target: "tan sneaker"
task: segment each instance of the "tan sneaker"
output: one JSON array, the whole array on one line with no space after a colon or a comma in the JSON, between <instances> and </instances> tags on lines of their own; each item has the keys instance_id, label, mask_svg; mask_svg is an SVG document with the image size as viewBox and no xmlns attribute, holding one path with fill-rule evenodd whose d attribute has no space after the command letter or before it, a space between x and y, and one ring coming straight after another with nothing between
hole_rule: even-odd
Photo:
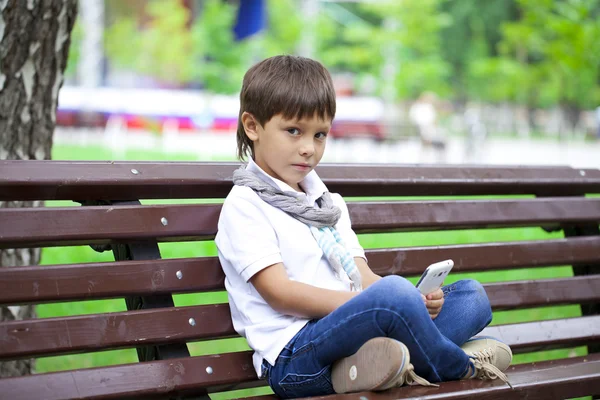
<instances>
[{"instance_id":1,"label":"tan sneaker","mask_svg":"<svg viewBox=\"0 0 600 400\"><path fill-rule=\"evenodd\" d=\"M340 360L333 364L332 371L332 384L336 393L343 393L363 391L379 391L406 384L417 384L429 386L436 386L415 374L410 359L408 350L404 344L391 338L379 337L367 341L355 354Z\"/></svg>"},{"instance_id":2,"label":"tan sneaker","mask_svg":"<svg viewBox=\"0 0 600 400\"><path fill-rule=\"evenodd\" d=\"M474 370L467 374L463 379L472 379L476 378L481 379L500 379L512 387L507 377L503 372L509 367L512 360L512 352L509 346L493 337L482 336L480 337L474 337L468 341L461 347L470 358L473 364Z\"/></svg>"}]
</instances>

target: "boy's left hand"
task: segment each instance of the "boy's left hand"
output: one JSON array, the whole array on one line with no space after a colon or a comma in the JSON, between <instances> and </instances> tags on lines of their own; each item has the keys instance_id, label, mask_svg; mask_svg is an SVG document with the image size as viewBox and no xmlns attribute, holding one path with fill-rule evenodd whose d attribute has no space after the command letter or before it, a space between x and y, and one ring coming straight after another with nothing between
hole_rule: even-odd
<instances>
[{"instance_id":1,"label":"boy's left hand","mask_svg":"<svg viewBox=\"0 0 600 400\"><path fill-rule=\"evenodd\" d=\"M425 303L429 313L432 319L434 319L438 316L441 311L442 307L444 303L444 295L442 289L438 289L433 292L429 293L427 296L421 295Z\"/></svg>"}]
</instances>

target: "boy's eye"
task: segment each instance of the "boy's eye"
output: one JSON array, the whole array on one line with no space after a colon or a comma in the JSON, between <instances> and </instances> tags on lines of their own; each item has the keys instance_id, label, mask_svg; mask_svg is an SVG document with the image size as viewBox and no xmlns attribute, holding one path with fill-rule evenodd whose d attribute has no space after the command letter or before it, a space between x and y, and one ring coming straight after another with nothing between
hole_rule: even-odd
<instances>
[{"instance_id":1,"label":"boy's eye","mask_svg":"<svg viewBox=\"0 0 600 400\"><path fill-rule=\"evenodd\" d=\"M288 132L293 135L297 135L301 132L296 128L290 128L286 130L288 131Z\"/></svg>"},{"instance_id":2,"label":"boy's eye","mask_svg":"<svg viewBox=\"0 0 600 400\"><path fill-rule=\"evenodd\" d=\"M317 132L319 133L315 134L315 138L320 139L324 139L327 135L327 133L325 132Z\"/></svg>"}]
</instances>

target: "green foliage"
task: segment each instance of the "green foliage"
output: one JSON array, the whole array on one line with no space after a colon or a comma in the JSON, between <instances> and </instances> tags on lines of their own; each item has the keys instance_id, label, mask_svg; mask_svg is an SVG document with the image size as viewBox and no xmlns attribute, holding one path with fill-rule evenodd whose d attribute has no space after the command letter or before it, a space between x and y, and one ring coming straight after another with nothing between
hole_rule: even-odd
<instances>
[{"instance_id":1,"label":"green foliage","mask_svg":"<svg viewBox=\"0 0 600 400\"><path fill-rule=\"evenodd\" d=\"M262 55L253 61L258 61L263 58L281 54L295 54L301 39L303 27L303 22L299 13L298 1L293 0L269 0L267 3L268 15L268 24L266 32L262 33L257 37L248 39L255 42L252 48L259 50Z\"/></svg>"},{"instance_id":2,"label":"green foliage","mask_svg":"<svg viewBox=\"0 0 600 400\"><path fill-rule=\"evenodd\" d=\"M192 52L192 40L187 26L190 18L188 10L182 6L179 0L153 0L148 3L146 10L149 20L144 26L139 26L133 16L126 16L118 20L107 29L105 45L107 55L116 65L171 83L186 83L191 81L193 77L192 65L189 59Z\"/></svg>"},{"instance_id":3,"label":"green foliage","mask_svg":"<svg viewBox=\"0 0 600 400\"><path fill-rule=\"evenodd\" d=\"M486 58L475 59L469 64L468 69L469 84L468 91L469 97L474 99L495 102L500 102L508 100L518 101L519 93L523 87L522 85L527 85L526 77L527 73L523 66L514 60L507 58L494 58L490 57Z\"/></svg>"},{"instance_id":4,"label":"green foliage","mask_svg":"<svg viewBox=\"0 0 600 400\"><path fill-rule=\"evenodd\" d=\"M361 3L352 9L349 16L337 22L319 22L319 38L325 45L321 45L318 50L318 57L330 68L340 71L350 71L360 75L369 75L375 77L382 75L387 59L396 59L398 67L393 84L396 89L396 98L414 98L424 91L431 90L443 95L448 93L447 79L450 71L447 64L441 57L439 34L441 27L448 22L447 16L438 10L440 0L406 0L401 2L393 1ZM391 83L379 78L378 83L378 91ZM329 14L339 13L342 6L338 6Z\"/></svg>"},{"instance_id":5,"label":"green foliage","mask_svg":"<svg viewBox=\"0 0 600 400\"><path fill-rule=\"evenodd\" d=\"M76 19L74 26L71 33L70 40L69 52L65 72L65 76L70 77L75 77L77 70L77 66L79 62L80 58L81 48L81 43L83 35L83 29L81 25L80 19Z\"/></svg>"},{"instance_id":6,"label":"green foliage","mask_svg":"<svg viewBox=\"0 0 600 400\"><path fill-rule=\"evenodd\" d=\"M482 69L493 72L499 68L492 65L484 66L480 65L483 60L497 55L497 45L502 38L500 28L504 22L515 19L517 15L515 0L490 1L470 0L464 0L458 1L446 0L441 2L441 10L450 18L450 23L444 25L440 32L442 58L451 64L452 88L456 98L463 99L474 95L479 98L486 95L486 86L490 81L502 80L502 76L497 77L493 75L481 76ZM473 67L472 63L479 64Z\"/></svg>"},{"instance_id":7,"label":"green foliage","mask_svg":"<svg viewBox=\"0 0 600 400\"><path fill-rule=\"evenodd\" d=\"M600 20L599 16L600 4L599 0L580 0L542 1L518 0L524 17L520 21L507 24L504 28L505 52L518 54L521 52L526 54L526 58L522 61L533 66L540 66L544 69L541 79L556 84L556 102L567 104L581 108L595 106L600 100Z\"/></svg>"},{"instance_id":8,"label":"green foliage","mask_svg":"<svg viewBox=\"0 0 600 400\"><path fill-rule=\"evenodd\" d=\"M138 56L140 45L140 39L138 35L137 26L136 22L131 17L125 17L118 20L109 27L105 32L105 39L104 43L106 54L109 59L114 66L129 69L136 70ZM126 40L123 38L129 38ZM134 51L131 49L137 49Z\"/></svg>"},{"instance_id":9,"label":"green foliage","mask_svg":"<svg viewBox=\"0 0 600 400\"><path fill-rule=\"evenodd\" d=\"M176 85L200 82L207 90L218 93L234 93L238 91L244 73L251 64L267 56L284 53L294 53L302 33L302 23L298 13L297 4L292 0L270 0L269 5L269 25L266 33L238 42L234 39L233 28L236 21L237 6L233 3L216 0L204 0L199 17L192 21L188 9L178 0L151 0L144 10L148 20L141 25L135 15L123 13L105 32L105 46L107 55L115 66L126 69Z\"/></svg>"},{"instance_id":10,"label":"green foliage","mask_svg":"<svg viewBox=\"0 0 600 400\"><path fill-rule=\"evenodd\" d=\"M191 29L192 51L185 62L192 63L193 77L202 82L207 89L219 93L235 93L239 88L245 69L244 61L248 46L243 43L236 44L232 29L234 25L236 16L236 8L229 3L218 0L206 0L200 16L194 22Z\"/></svg>"},{"instance_id":11,"label":"green foliage","mask_svg":"<svg viewBox=\"0 0 600 400\"><path fill-rule=\"evenodd\" d=\"M106 34L106 52L112 64L174 84L200 83L208 90L219 93L237 93L244 72L254 62L276 54L296 54L307 36L314 39L315 56L334 72L351 72L359 82L368 79L376 83L375 92L380 93L392 83L396 99L413 99L424 91L433 91L444 97L497 102L513 102L533 107L549 107L560 103L578 109L595 107L600 101L600 0L510 0L482 2L478 0L415 0L344 3L320 2L320 15L313 21L305 18L300 3L294 0L268 0L268 26L263 32L239 42L234 39L232 31L236 17L238 3L219 0L205 0L197 18L193 20L180 0L151 0L146 3L143 18L119 8L120 17L108 27ZM391 82L386 81L385 67L396 64L396 75ZM71 59L78 58L74 50ZM75 32L73 40L79 40Z\"/></svg>"}]
</instances>

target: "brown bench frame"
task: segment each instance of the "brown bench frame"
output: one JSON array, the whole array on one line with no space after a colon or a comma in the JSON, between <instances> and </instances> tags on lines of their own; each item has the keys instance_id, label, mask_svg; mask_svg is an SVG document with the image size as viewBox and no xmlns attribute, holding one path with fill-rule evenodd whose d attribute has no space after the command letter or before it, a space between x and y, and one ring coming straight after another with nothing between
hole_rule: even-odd
<instances>
[{"instance_id":1,"label":"brown bench frame","mask_svg":"<svg viewBox=\"0 0 600 400\"><path fill-rule=\"evenodd\" d=\"M139 199L176 198L224 198L229 191L235 163L196 163L0 161L0 201L73 200L85 207L0 209L0 248L88 244L100 251L112 250L118 262L37 267L28 266L0 269L0 305L125 297L128 312L0 323L0 360L128 347L136 347L141 362L136 364L0 379L0 393L12 399L49 398L207 398L209 392L265 385L255 378L248 352L189 358L186 341L235 336L226 305L174 307L172 293L223 290L223 274L215 257L161 260L158 241L206 240L214 237L220 205L140 205ZM514 390L498 382L464 381L443 383L441 388L400 388L380 393L352 394L338 397L362 399L393 398L474 398L497 399L506 397L559 398L600 394L600 314L597 309L600 298L600 230L600 200L582 195L600 192L600 170L563 167L526 167L323 165L318 171L330 189L347 197L358 196L537 195L532 199L408 201L398 202L351 202L349 208L357 233L518 226L542 226L548 231L562 229L566 238L539 241L367 250L370 265L379 274L417 275L425 265L443 258L455 258L457 272L573 264L575 277L484 285L495 310L562 304L581 304L583 317L489 327L485 331L510 343L516 353L587 344L588 356L513 366L508 372ZM163 321L159 329L152 331L150 322ZM131 281L152 283L132 286Z\"/></svg>"}]
</instances>

